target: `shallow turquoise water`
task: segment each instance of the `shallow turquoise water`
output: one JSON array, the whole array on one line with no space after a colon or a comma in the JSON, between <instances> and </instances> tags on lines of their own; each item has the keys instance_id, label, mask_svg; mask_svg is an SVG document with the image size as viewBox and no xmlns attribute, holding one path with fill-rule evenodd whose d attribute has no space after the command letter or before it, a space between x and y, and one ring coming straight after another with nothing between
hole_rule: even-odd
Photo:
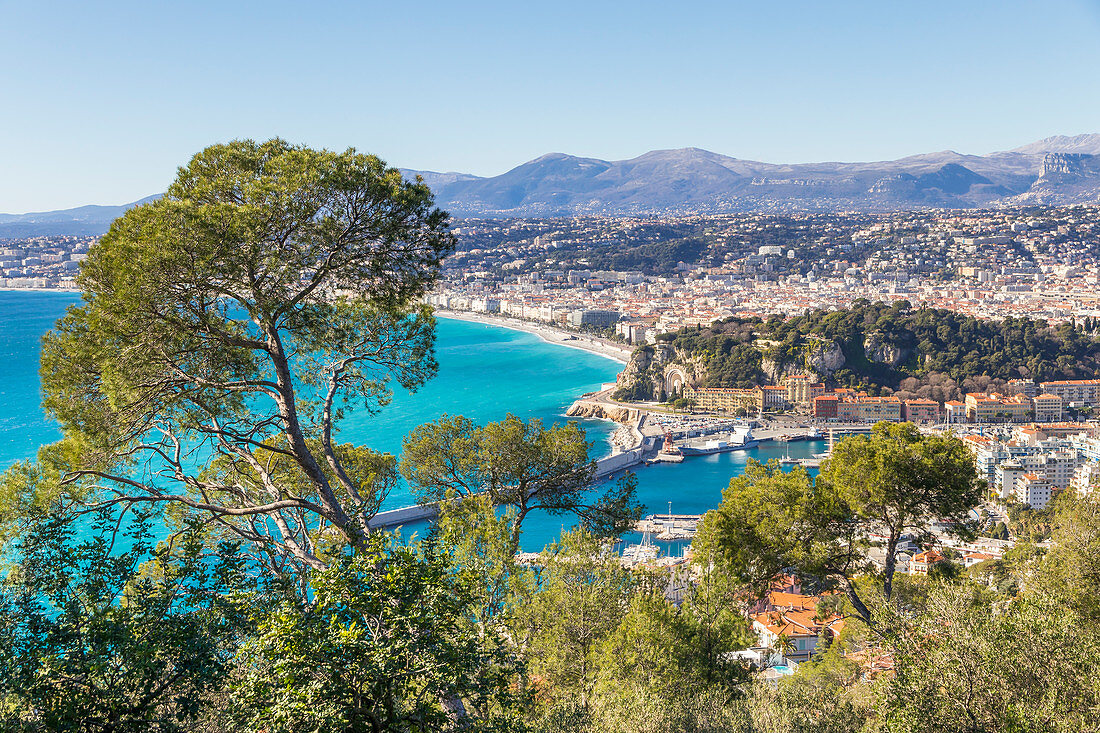
<instances>
[{"instance_id":1,"label":"shallow turquoise water","mask_svg":"<svg viewBox=\"0 0 1100 733\"><path fill-rule=\"evenodd\" d=\"M565 420L563 412L576 397L614 379L620 364L580 350L547 343L532 334L462 321L439 319L437 353L439 375L413 395L398 389L391 404L378 415L349 414L341 429L340 440L365 444L376 450L399 453L403 437L416 426L445 414L462 414L479 423L503 418L509 411L524 419L538 418L547 423ZM37 447L60 437L56 427L42 414L37 369L40 338L78 295L33 292L0 292L0 470L16 461L33 457ZM674 513L700 513L716 505L731 477L740 474L749 458L763 460L784 455L784 447L769 444L747 451L691 458L680 464L638 468L639 498L654 512L665 512L671 500ZM526 549L538 549L556 537L569 520L535 515L528 518L523 543ZM593 444L593 458L606 453L613 423L590 420L581 422ZM805 457L824 449L821 443L791 443L791 457ZM387 509L411 503L407 490L399 487L387 502Z\"/></svg>"}]
</instances>

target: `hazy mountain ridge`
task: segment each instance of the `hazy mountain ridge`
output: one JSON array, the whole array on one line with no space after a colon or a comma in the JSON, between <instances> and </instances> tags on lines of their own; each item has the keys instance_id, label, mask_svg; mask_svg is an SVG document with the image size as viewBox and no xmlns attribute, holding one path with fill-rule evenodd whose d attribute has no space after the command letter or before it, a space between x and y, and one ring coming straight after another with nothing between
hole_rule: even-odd
<instances>
[{"instance_id":1,"label":"hazy mountain ridge","mask_svg":"<svg viewBox=\"0 0 1100 733\"><path fill-rule=\"evenodd\" d=\"M155 194L127 204L115 206L89 205L69 209L21 214L0 214L0 238L11 238L58 235L96 235L106 232L111 222L133 207L159 199L162 194Z\"/></svg>"},{"instance_id":2,"label":"hazy mountain ridge","mask_svg":"<svg viewBox=\"0 0 1100 733\"><path fill-rule=\"evenodd\" d=\"M630 160L610 161L551 152L497 176L481 177L465 173L401 170L409 178L419 175L436 193L438 204L457 216L564 216L576 214L635 214L655 212L822 211L858 210L879 211L930 208L967 208L1010 205L1100 203L1100 134L1049 137L1014 149L982 155L967 155L948 150L910 156L891 161L776 164L735 158L696 148L651 151ZM114 219L133 206L157 199L154 195L123 206L85 206L72 209L14 215L0 213L0 238L70 234L79 235L102 234Z\"/></svg>"},{"instance_id":3,"label":"hazy mountain ridge","mask_svg":"<svg viewBox=\"0 0 1100 733\"><path fill-rule=\"evenodd\" d=\"M500 216L538 216L601 213L618 214L650 211L851 210L877 211L935 207L964 208L1046 202L1075 203L1100 201L1100 174L1089 158L1100 158L1100 134L1052 137L1012 150L982 155L967 155L949 151L921 154L892 161L777 164L739 159L696 148L652 151L629 160L611 161L552 153L528 162L498 176L441 181L436 187L438 203L457 215ZM1042 174L1061 158L1055 157L1043 168L1047 156L1078 155L1072 164L1076 172L1060 177Z\"/></svg>"}]
</instances>

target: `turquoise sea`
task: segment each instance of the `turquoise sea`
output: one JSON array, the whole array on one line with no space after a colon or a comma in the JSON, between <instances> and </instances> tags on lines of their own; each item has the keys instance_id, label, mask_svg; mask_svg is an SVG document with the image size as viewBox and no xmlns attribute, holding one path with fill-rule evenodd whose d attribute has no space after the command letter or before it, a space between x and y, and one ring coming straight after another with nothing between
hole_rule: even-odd
<instances>
[{"instance_id":1,"label":"turquoise sea","mask_svg":"<svg viewBox=\"0 0 1100 733\"><path fill-rule=\"evenodd\" d=\"M437 377L413 395L398 389L391 404L378 415L349 414L341 430L341 439L397 454L408 431L445 413L462 414L479 423L500 419L510 412L522 418L540 418L546 423L565 420L563 413L576 397L614 379L622 365L589 352L545 342L533 334L457 320L439 319L437 353L440 368ZM72 294L9 291L0 293L0 469L33 456L38 446L56 440L60 433L41 411L38 363L40 338L78 297ZM749 457L764 461L784 455L785 447L766 444L748 451L692 458L679 465L661 465L637 469L640 499L654 512L665 512L671 500L674 513L701 513L717 505L730 478L741 473ZM526 521L524 549L537 550L559 535L564 518L533 515ZM588 420L581 422L593 444L593 458L609 451L608 439L615 426L606 421ZM791 457L806 457L823 449L822 443L790 443ZM412 503L407 490L400 486L389 498L386 509Z\"/></svg>"}]
</instances>

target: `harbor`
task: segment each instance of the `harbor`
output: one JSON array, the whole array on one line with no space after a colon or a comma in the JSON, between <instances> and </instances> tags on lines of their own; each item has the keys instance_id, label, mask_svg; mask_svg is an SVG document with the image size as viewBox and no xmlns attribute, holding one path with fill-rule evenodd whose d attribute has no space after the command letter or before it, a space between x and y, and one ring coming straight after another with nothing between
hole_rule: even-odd
<instances>
[{"instance_id":1,"label":"harbor","mask_svg":"<svg viewBox=\"0 0 1100 733\"><path fill-rule=\"evenodd\" d=\"M642 534L650 533L655 540L666 542L681 540L689 540L694 537L702 518L702 514L654 514L646 517L635 524L634 531Z\"/></svg>"}]
</instances>

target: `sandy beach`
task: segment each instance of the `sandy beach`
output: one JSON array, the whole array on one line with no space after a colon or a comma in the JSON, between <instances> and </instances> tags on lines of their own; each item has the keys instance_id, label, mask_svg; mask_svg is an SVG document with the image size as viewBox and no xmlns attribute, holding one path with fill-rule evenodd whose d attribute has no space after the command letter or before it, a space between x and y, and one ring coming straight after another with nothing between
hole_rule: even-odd
<instances>
[{"instance_id":1,"label":"sandy beach","mask_svg":"<svg viewBox=\"0 0 1100 733\"><path fill-rule=\"evenodd\" d=\"M484 314L436 309L436 317L480 323L522 331L536 335L548 343L587 351L617 362L623 365L628 363L632 349L628 346L617 346L583 334L578 334L542 324L537 324L505 317Z\"/></svg>"}]
</instances>

